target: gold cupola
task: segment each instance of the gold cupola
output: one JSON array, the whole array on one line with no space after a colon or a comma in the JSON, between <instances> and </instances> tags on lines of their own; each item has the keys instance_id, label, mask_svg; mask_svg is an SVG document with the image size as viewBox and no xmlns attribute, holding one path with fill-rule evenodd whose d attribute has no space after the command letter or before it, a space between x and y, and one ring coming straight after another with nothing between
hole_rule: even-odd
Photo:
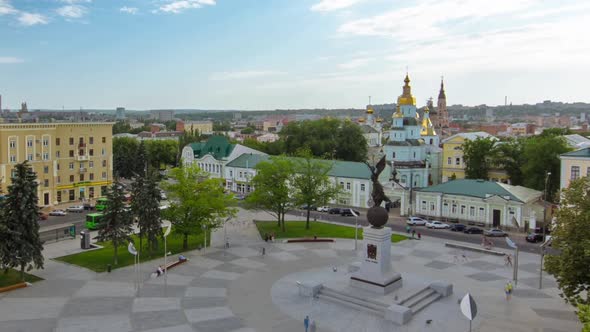
<instances>
[{"instance_id":1,"label":"gold cupola","mask_svg":"<svg viewBox=\"0 0 590 332\"><path fill-rule=\"evenodd\" d=\"M395 111L392 117L395 118L402 118L403 116L402 112L401 111L400 105L398 104L396 108L396 113Z\"/></svg>"},{"instance_id":2,"label":"gold cupola","mask_svg":"<svg viewBox=\"0 0 590 332\"><path fill-rule=\"evenodd\" d=\"M397 104L400 105L411 105L415 106L416 104L416 98L412 95L411 91L410 80L408 73L406 76L404 80L405 85L403 87L403 91L402 95L398 97L398 101Z\"/></svg>"},{"instance_id":3,"label":"gold cupola","mask_svg":"<svg viewBox=\"0 0 590 332\"><path fill-rule=\"evenodd\" d=\"M436 134L434 127L429 117L429 108L426 106L423 111L424 112L423 117L421 128L421 136L435 136Z\"/></svg>"},{"instance_id":4,"label":"gold cupola","mask_svg":"<svg viewBox=\"0 0 590 332\"><path fill-rule=\"evenodd\" d=\"M374 111L371 105L368 105L367 108L366 113L369 114L373 114L374 112Z\"/></svg>"}]
</instances>

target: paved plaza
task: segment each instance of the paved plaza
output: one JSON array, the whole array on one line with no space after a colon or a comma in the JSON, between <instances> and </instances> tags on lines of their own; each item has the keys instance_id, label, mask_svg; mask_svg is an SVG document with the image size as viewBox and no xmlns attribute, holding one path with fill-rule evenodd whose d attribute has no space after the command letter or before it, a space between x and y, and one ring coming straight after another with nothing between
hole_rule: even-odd
<instances>
[{"instance_id":1,"label":"paved plaza","mask_svg":"<svg viewBox=\"0 0 590 332\"><path fill-rule=\"evenodd\" d=\"M458 300L467 292L471 293L478 305L478 315L473 324L473 331L507 331L568 332L581 330L573 310L559 298L555 280L544 274L544 289L538 290L539 256L521 253L519 278L512 300L507 303L502 288L512 276L512 269L505 266L502 257L465 252L445 247L443 241L430 238L403 241L392 246L393 267L411 284L418 283L421 278L445 280L454 284L454 294L431 305L416 315L409 324L402 326L389 325L376 316L328 303L298 296L295 282L315 274L334 275L334 279L347 277L346 265L356 260L353 240L339 240L333 243L290 244L282 243L264 243L251 222L240 222L228 226L226 231L232 246L223 250L223 229L212 235L213 248L185 253L189 261L169 271L166 287L163 277L153 279L148 276L161 262L153 261L142 265L143 286L137 291L134 286L132 266L115 270L111 273L98 273L47 259L45 269L33 273L46 279L29 287L0 295L0 332L23 331L158 331L167 332L210 331L304 331L303 318L308 314L317 324L319 331L468 331L468 321L460 314ZM76 251L77 240L46 245L47 258ZM251 220L254 215L240 213L240 220ZM260 255L263 245L266 249L266 256Z\"/></svg>"}]
</instances>

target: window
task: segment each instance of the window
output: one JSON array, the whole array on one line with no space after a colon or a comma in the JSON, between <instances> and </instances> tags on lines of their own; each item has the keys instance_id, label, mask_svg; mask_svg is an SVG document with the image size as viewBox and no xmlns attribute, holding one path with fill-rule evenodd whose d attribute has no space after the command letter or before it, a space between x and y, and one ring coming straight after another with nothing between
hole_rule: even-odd
<instances>
[{"instance_id":1,"label":"window","mask_svg":"<svg viewBox=\"0 0 590 332\"><path fill-rule=\"evenodd\" d=\"M360 187L360 189L363 193L365 190L365 184L361 184Z\"/></svg>"},{"instance_id":2,"label":"window","mask_svg":"<svg viewBox=\"0 0 590 332\"><path fill-rule=\"evenodd\" d=\"M575 180L579 178L580 176L580 167L578 166L571 166L571 180Z\"/></svg>"},{"instance_id":3,"label":"window","mask_svg":"<svg viewBox=\"0 0 590 332\"><path fill-rule=\"evenodd\" d=\"M394 152L392 152L392 159L396 157L396 153Z\"/></svg>"},{"instance_id":4,"label":"window","mask_svg":"<svg viewBox=\"0 0 590 332\"><path fill-rule=\"evenodd\" d=\"M74 164L75 163L71 162L69 164L69 169L72 170L74 169Z\"/></svg>"},{"instance_id":5,"label":"window","mask_svg":"<svg viewBox=\"0 0 590 332\"><path fill-rule=\"evenodd\" d=\"M56 138L56 146L59 146L60 144L60 138Z\"/></svg>"},{"instance_id":6,"label":"window","mask_svg":"<svg viewBox=\"0 0 590 332\"><path fill-rule=\"evenodd\" d=\"M457 212L457 206L456 204L452 204L451 213L456 214Z\"/></svg>"},{"instance_id":7,"label":"window","mask_svg":"<svg viewBox=\"0 0 590 332\"><path fill-rule=\"evenodd\" d=\"M94 144L94 139L91 135L91 137L89 137L89 144Z\"/></svg>"},{"instance_id":8,"label":"window","mask_svg":"<svg viewBox=\"0 0 590 332\"><path fill-rule=\"evenodd\" d=\"M43 160L49 160L49 153L45 152L43 154Z\"/></svg>"},{"instance_id":9,"label":"window","mask_svg":"<svg viewBox=\"0 0 590 332\"><path fill-rule=\"evenodd\" d=\"M61 177L59 176L57 176L57 183L61 183Z\"/></svg>"},{"instance_id":10,"label":"window","mask_svg":"<svg viewBox=\"0 0 590 332\"><path fill-rule=\"evenodd\" d=\"M456 166L460 165L460 158L455 158L455 165L458 165Z\"/></svg>"},{"instance_id":11,"label":"window","mask_svg":"<svg viewBox=\"0 0 590 332\"><path fill-rule=\"evenodd\" d=\"M85 181L85 174L80 174L79 178L81 182L82 181Z\"/></svg>"},{"instance_id":12,"label":"window","mask_svg":"<svg viewBox=\"0 0 590 332\"><path fill-rule=\"evenodd\" d=\"M49 144L49 139L47 138L43 138L42 145L43 143L43 146L47 147Z\"/></svg>"},{"instance_id":13,"label":"window","mask_svg":"<svg viewBox=\"0 0 590 332\"><path fill-rule=\"evenodd\" d=\"M466 210L466 206L465 205L461 205L461 209L460 212L461 210L460 214L463 215L464 215L466 211L464 210Z\"/></svg>"},{"instance_id":14,"label":"window","mask_svg":"<svg viewBox=\"0 0 590 332\"><path fill-rule=\"evenodd\" d=\"M470 207L470 216L473 217L475 216L475 207L471 206Z\"/></svg>"},{"instance_id":15,"label":"window","mask_svg":"<svg viewBox=\"0 0 590 332\"><path fill-rule=\"evenodd\" d=\"M75 200L75 191L73 190L69 190L69 200L71 201Z\"/></svg>"},{"instance_id":16,"label":"window","mask_svg":"<svg viewBox=\"0 0 590 332\"><path fill-rule=\"evenodd\" d=\"M10 155L10 162L12 163L16 163L16 156L14 155Z\"/></svg>"},{"instance_id":17,"label":"window","mask_svg":"<svg viewBox=\"0 0 590 332\"><path fill-rule=\"evenodd\" d=\"M11 140L9 141L10 147L11 148L16 148L16 142L15 140Z\"/></svg>"},{"instance_id":18,"label":"window","mask_svg":"<svg viewBox=\"0 0 590 332\"><path fill-rule=\"evenodd\" d=\"M416 155L416 152L413 152L413 156L415 159Z\"/></svg>"},{"instance_id":19,"label":"window","mask_svg":"<svg viewBox=\"0 0 590 332\"><path fill-rule=\"evenodd\" d=\"M90 187L89 190L89 198L94 198L94 187Z\"/></svg>"},{"instance_id":20,"label":"window","mask_svg":"<svg viewBox=\"0 0 590 332\"><path fill-rule=\"evenodd\" d=\"M350 183L346 183L346 190L350 190L351 188L351 184Z\"/></svg>"},{"instance_id":21,"label":"window","mask_svg":"<svg viewBox=\"0 0 590 332\"><path fill-rule=\"evenodd\" d=\"M94 173L90 173L89 176L89 180L92 180L90 181L94 180Z\"/></svg>"},{"instance_id":22,"label":"window","mask_svg":"<svg viewBox=\"0 0 590 332\"><path fill-rule=\"evenodd\" d=\"M485 211L483 207L480 207L479 210L479 217L482 218L484 217L485 213Z\"/></svg>"},{"instance_id":23,"label":"window","mask_svg":"<svg viewBox=\"0 0 590 332\"><path fill-rule=\"evenodd\" d=\"M33 154L28 154L27 157L28 162L29 161L33 161Z\"/></svg>"},{"instance_id":24,"label":"window","mask_svg":"<svg viewBox=\"0 0 590 332\"><path fill-rule=\"evenodd\" d=\"M107 172L102 172L102 179L106 179L107 177Z\"/></svg>"},{"instance_id":25,"label":"window","mask_svg":"<svg viewBox=\"0 0 590 332\"><path fill-rule=\"evenodd\" d=\"M452 163L452 158L450 157L448 157L447 162L448 165L451 165Z\"/></svg>"},{"instance_id":26,"label":"window","mask_svg":"<svg viewBox=\"0 0 590 332\"><path fill-rule=\"evenodd\" d=\"M62 194L60 190L58 190L57 193L56 198L58 202L61 202L62 200L62 195L60 194Z\"/></svg>"},{"instance_id":27,"label":"window","mask_svg":"<svg viewBox=\"0 0 590 332\"><path fill-rule=\"evenodd\" d=\"M59 170L60 170L60 165L58 162L56 165L56 169Z\"/></svg>"},{"instance_id":28,"label":"window","mask_svg":"<svg viewBox=\"0 0 590 332\"><path fill-rule=\"evenodd\" d=\"M44 187L49 187L49 180L48 179L44 179Z\"/></svg>"},{"instance_id":29,"label":"window","mask_svg":"<svg viewBox=\"0 0 590 332\"><path fill-rule=\"evenodd\" d=\"M106 167L107 166L107 162L108 161L104 160L102 162L102 167Z\"/></svg>"},{"instance_id":30,"label":"window","mask_svg":"<svg viewBox=\"0 0 590 332\"><path fill-rule=\"evenodd\" d=\"M233 172L231 169L229 172L229 176L232 177L233 177Z\"/></svg>"},{"instance_id":31,"label":"window","mask_svg":"<svg viewBox=\"0 0 590 332\"><path fill-rule=\"evenodd\" d=\"M444 203L443 206L443 214L446 214L444 215L448 214L448 203Z\"/></svg>"},{"instance_id":32,"label":"window","mask_svg":"<svg viewBox=\"0 0 590 332\"><path fill-rule=\"evenodd\" d=\"M93 161L89 161L89 168L93 168L94 166L94 162Z\"/></svg>"},{"instance_id":33,"label":"window","mask_svg":"<svg viewBox=\"0 0 590 332\"><path fill-rule=\"evenodd\" d=\"M93 149L89 149L89 154L90 156L94 156L94 150Z\"/></svg>"},{"instance_id":34,"label":"window","mask_svg":"<svg viewBox=\"0 0 590 332\"><path fill-rule=\"evenodd\" d=\"M74 150L69 150L69 157L74 157Z\"/></svg>"},{"instance_id":35,"label":"window","mask_svg":"<svg viewBox=\"0 0 590 332\"><path fill-rule=\"evenodd\" d=\"M74 180L74 175L70 175L69 181L72 183L76 180Z\"/></svg>"},{"instance_id":36,"label":"window","mask_svg":"<svg viewBox=\"0 0 590 332\"><path fill-rule=\"evenodd\" d=\"M44 166L43 168L43 172L44 174L48 174L49 172L49 168L48 166Z\"/></svg>"},{"instance_id":37,"label":"window","mask_svg":"<svg viewBox=\"0 0 590 332\"><path fill-rule=\"evenodd\" d=\"M60 151L56 151L56 158L60 158Z\"/></svg>"},{"instance_id":38,"label":"window","mask_svg":"<svg viewBox=\"0 0 590 332\"><path fill-rule=\"evenodd\" d=\"M240 171L239 173L239 177L242 178L243 176L243 172Z\"/></svg>"},{"instance_id":39,"label":"window","mask_svg":"<svg viewBox=\"0 0 590 332\"><path fill-rule=\"evenodd\" d=\"M344 182L340 182L340 187L343 188L344 188Z\"/></svg>"},{"instance_id":40,"label":"window","mask_svg":"<svg viewBox=\"0 0 590 332\"><path fill-rule=\"evenodd\" d=\"M85 164L82 162L80 164L80 169L84 169Z\"/></svg>"},{"instance_id":41,"label":"window","mask_svg":"<svg viewBox=\"0 0 590 332\"><path fill-rule=\"evenodd\" d=\"M33 139L27 139L27 147L33 147Z\"/></svg>"},{"instance_id":42,"label":"window","mask_svg":"<svg viewBox=\"0 0 590 332\"><path fill-rule=\"evenodd\" d=\"M407 176L406 175L402 175L401 179L401 183L404 184L405 184L407 180Z\"/></svg>"},{"instance_id":43,"label":"window","mask_svg":"<svg viewBox=\"0 0 590 332\"><path fill-rule=\"evenodd\" d=\"M79 137L79 143L80 145L84 144L84 138L83 137Z\"/></svg>"},{"instance_id":44,"label":"window","mask_svg":"<svg viewBox=\"0 0 590 332\"><path fill-rule=\"evenodd\" d=\"M430 205L430 209L431 211L435 211L435 206L434 202L431 202Z\"/></svg>"},{"instance_id":45,"label":"window","mask_svg":"<svg viewBox=\"0 0 590 332\"><path fill-rule=\"evenodd\" d=\"M85 152L84 149L79 149L79 154L80 156L84 156Z\"/></svg>"},{"instance_id":46,"label":"window","mask_svg":"<svg viewBox=\"0 0 590 332\"><path fill-rule=\"evenodd\" d=\"M102 143L106 143L106 137L102 137Z\"/></svg>"},{"instance_id":47,"label":"window","mask_svg":"<svg viewBox=\"0 0 590 332\"><path fill-rule=\"evenodd\" d=\"M102 156L105 156L106 154L106 149L104 148L102 148L101 152Z\"/></svg>"},{"instance_id":48,"label":"window","mask_svg":"<svg viewBox=\"0 0 590 332\"><path fill-rule=\"evenodd\" d=\"M427 209L426 201L421 201L421 210L426 211Z\"/></svg>"},{"instance_id":49,"label":"window","mask_svg":"<svg viewBox=\"0 0 590 332\"><path fill-rule=\"evenodd\" d=\"M75 138L71 137L69 139L69 145L74 145L74 139Z\"/></svg>"}]
</instances>

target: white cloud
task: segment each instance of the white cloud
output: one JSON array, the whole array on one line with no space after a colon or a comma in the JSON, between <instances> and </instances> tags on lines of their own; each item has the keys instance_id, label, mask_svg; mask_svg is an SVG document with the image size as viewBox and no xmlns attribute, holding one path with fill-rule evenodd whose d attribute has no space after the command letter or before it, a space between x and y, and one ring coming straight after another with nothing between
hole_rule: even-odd
<instances>
[{"instance_id":1,"label":"white cloud","mask_svg":"<svg viewBox=\"0 0 590 332\"><path fill-rule=\"evenodd\" d=\"M32 26L40 24L42 25L48 23L48 18L43 15L35 13L21 12L19 18L18 16L18 20L21 25L28 26Z\"/></svg>"},{"instance_id":2,"label":"white cloud","mask_svg":"<svg viewBox=\"0 0 590 332\"><path fill-rule=\"evenodd\" d=\"M186 10L193 9L201 8L205 5L215 5L217 1L213 0L166 0L169 2L159 7L158 11L162 12L178 14Z\"/></svg>"},{"instance_id":3,"label":"white cloud","mask_svg":"<svg viewBox=\"0 0 590 332\"><path fill-rule=\"evenodd\" d=\"M367 64L373 60L375 59L371 58L356 58L344 63L339 64L338 67L342 68L343 69L355 69L366 66Z\"/></svg>"},{"instance_id":4,"label":"white cloud","mask_svg":"<svg viewBox=\"0 0 590 332\"><path fill-rule=\"evenodd\" d=\"M87 11L86 7L78 5L68 5L59 8L56 10L57 14L61 16L66 18L75 19L80 18L86 15Z\"/></svg>"},{"instance_id":5,"label":"white cloud","mask_svg":"<svg viewBox=\"0 0 590 332\"><path fill-rule=\"evenodd\" d=\"M279 71L261 70L252 70L248 71L225 72L215 73L211 75L210 80L217 81L227 80L242 79L251 79L265 77L283 75L287 73Z\"/></svg>"},{"instance_id":6,"label":"white cloud","mask_svg":"<svg viewBox=\"0 0 590 332\"><path fill-rule=\"evenodd\" d=\"M4 0L0 0L0 15L16 14L17 12L17 11L8 1Z\"/></svg>"},{"instance_id":7,"label":"white cloud","mask_svg":"<svg viewBox=\"0 0 590 332\"><path fill-rule=\"evenodd\" d=\"M13 57L1 57L0 55L0 64L13 64L20 63L24 62L24 60L19 58Z\"/></svg>"},{"instance_id":8,"label":"white cloud","mask_svg":"<svg viewBox=\"0 0 590 332\"><path fill-rule=\"evenodd\" d=\"M120 12L126 13L134 15L138 13L139 9L135 7L129 7L125 6L120 8Z\"/></svg>"},{"instance_id":9,"label":"white cloud","mask_svg":"<svg viewBox=\"0 0 590 332\"><path fill-rule=\"evenodd\" d=\"M317 3L311 7L311 11L320 11L324 12L340 10L346 8L350 7L364 0L322 0L318 3Z\"/></svg>"},{"instance_id":10,"label":"white cloud","mask_svg":"<svg viewBox=\"0 0 590 332\"><path fill-rule=\"evenodd\" d=\"M70 4L88 3L90 3L93 1L91 0L59 0L59 2Z\"/></svg>"}]
</instances>

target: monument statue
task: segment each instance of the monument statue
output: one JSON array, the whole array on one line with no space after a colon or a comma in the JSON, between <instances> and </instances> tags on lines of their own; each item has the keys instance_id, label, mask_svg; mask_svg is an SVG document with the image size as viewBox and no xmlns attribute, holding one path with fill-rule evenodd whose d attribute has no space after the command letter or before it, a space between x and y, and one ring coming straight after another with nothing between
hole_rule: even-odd
<instances>
[{"instance_id":1,"label":"monument statue","mask_svg":"<svg viewBox=\"0 0 590 332\"><path fill-rule=\"evenodd\" d=\"M376 228L380 228L386 224L388 219L388 215L387 210L380 206L383 201L391 203L391 200L385 195L383 187L379 181L379 177L386 165L386 159L384 155L375 166L368 163L366 163L371 172L371 178L373 187L371 196L374 205L367 211L367 218L370 224Z\"/></svg>"}]
</instances>

